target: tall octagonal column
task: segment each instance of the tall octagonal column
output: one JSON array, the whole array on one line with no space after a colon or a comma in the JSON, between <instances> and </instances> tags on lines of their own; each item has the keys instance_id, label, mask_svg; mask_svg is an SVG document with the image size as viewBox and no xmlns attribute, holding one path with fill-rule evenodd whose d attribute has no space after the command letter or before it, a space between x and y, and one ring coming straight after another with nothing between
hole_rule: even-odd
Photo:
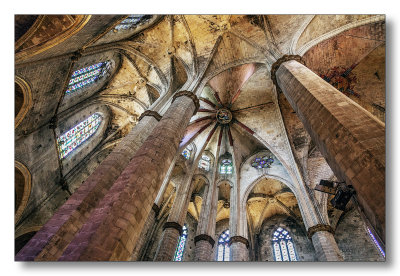
<instances>
[{"instance_id":1,"label":"tall octagonal column","mask_svg":"<svg viewBox=\"0 0 400 276\"><path fill-rule=\"evenodd\" d=\"M194 261L212 261L213 253L213 249L215 242L213 238L215 231L216 212L212 211L217 209L218 199L218 189L216 186L216 180L214 175L213 177L214 181L208 189L202 204L196 235L194 239L195 245L195 252ZM213 167L216 168L215 164Z\"/></svg>"},{"instance_id":2,"label":"tall octagonal column","mask_svg":"<svg viewBox=\"0 0 400 276\"><path fill-rule=\"evenodd\" d=\"M168 217L167 221L163 227L163 232L157 250L154 260L157 261L172 261L173 259L179 238L182 233L182 228L186 215L191 195L192 188L193 168L187 174L180 184L177 190L175 199L172 205L170 213Z\"/></svg>"},{"instance_id":3,"label":"tall octagonal column","mask_svg":"<svg viewBox=\"0 0 400 276\"><path fill-rule=\"evenodd\" d=\"M129 162L142 144L154 129L161 117L157 112L148 110L141 114L138 123L123 139L87 179L61 207L57 211L53 216L36 234L16 256L14 260L21 261L46 260L57 260L61 255L85 222L88 216L104 196Z\"/></svg>"},{"instance_id":4,"label":"tall octagonal column","mask_svg":"<svg viewBox=\"0 0 400 276\"><path fill-rule=\"evenodd\" d=\"M229 243L230 245L230 251L231 257L230 261L249 261L249 249L248 251L249 246L249 242L245 237L239 236L232 236Z\"/></svg>"},{"instance_id":5,"label":"tall octagonal column","mask_svg":"<svg viewBox=\"0 0 400 276\"><path fill-rule=\"evenodd\" d=\"M197 111L199 104L197 97L192 93L187 91L183 91L175 94L171 105L155 128L136 153L124 170L87 220L80 231L68 246L59 260L129 260L145 222L149 214L158 191L173 159L191 117Z\"/></svg>"},{"instance_id":6,"label":"tall octagonal column","mask_svg":"<svg viewBox=\"0 0 400 276\"><path fill-rule=\"evenodd\" d=\"M299 60L299 56L284 56L273 65L271 71L272 78L278 89L282 90L297 115L325 158L338 179L354 187L358 201L365 215L383 242L385 241L385 124L380 121L359 105L340 92L301 63L293 59Z\"/></svg>"},{"instance_id":7,"label":"tall octagonal column","mask_svg":"<svg viewBox=\"0 0 400 276\"><path fill-rule=\"evenodd\" d=\"M343 261L343 258L338 247L333 235L333 230L330 225L318 224L309 228L308 229L308 236L311 240L313 244L316 254L318 261Z\"/></svg>"}]
</instances>

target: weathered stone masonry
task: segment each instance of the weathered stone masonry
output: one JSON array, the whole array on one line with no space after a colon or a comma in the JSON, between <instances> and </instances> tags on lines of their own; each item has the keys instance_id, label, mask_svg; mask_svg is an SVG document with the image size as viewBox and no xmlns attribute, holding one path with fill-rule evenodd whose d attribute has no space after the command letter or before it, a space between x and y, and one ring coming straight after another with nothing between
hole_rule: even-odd
<instances>
[{"instance_id":1,"label":"weathered stone masonry","mask_svg":"<svg viewBox=\"0 0 400 276\"><path fill-rule=\"evenodd\" d=\"M349 185L353 185L357 193L357 198L371 224L384 242L385 224L385 125L370 114L360 106L348 98L303 65L296 61L290 60L281 64L276 72L277 83L285 95L307 130L339 180L345 181Z\"/></svg>"},{"instance_id":2,"label":"weathered stone masonry","mask_svg":"<svg viewBox=\"0 0 400 276\"><path fill-rule=\"evenodd\" d=\"M102 163L96 169L80 187L56 213L16 256L16 260L32 261L33 260L57 260L82 226L85 221L96 205L104 196L129 162L134 154L155 127L158 122L154 117L146 116L135 127ZM70 234L65 235L66 231Z\"/></svg>"}]
</instances>

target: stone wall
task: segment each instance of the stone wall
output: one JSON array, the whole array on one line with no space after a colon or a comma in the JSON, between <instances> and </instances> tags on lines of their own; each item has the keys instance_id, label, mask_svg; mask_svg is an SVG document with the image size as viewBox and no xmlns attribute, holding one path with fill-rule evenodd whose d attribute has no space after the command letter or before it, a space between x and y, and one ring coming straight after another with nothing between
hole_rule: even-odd
<instances>
[{"instance_id":1,"label":"stone wall","mask_svg":"<svg viewBox=\"0 0 400 276\"><path fill-rule=\"evenodd\" d=\"M31 174L32 176L32 187L27 206L26 207L19 222L19 225L23 223L24 219L39 209L41 205L45 203L49 196L54 196L60 187L60 174L57 153L54 138L53 131L46 126L44 126L35 131L23 139L16 140L15 145L15 159L25 165ZM42 217L48 217L44 213Z\"/></svg>"},{"instance_id":2,"label":"stone wall","mask_svg":"<svg viewBox=\"0 0 400 276\"><path fill-rule=\"evenodd\" d=\"M187 241L185 247L183 261L194 261L194 257L195 247L194 238L196 235L197 226L198 222L188 213L186 217L186 220L185 224L187 225L189 232L188 230L188 234Z\"/></svg>"},{"instance_id":3,"label":"stone wall","mask_svg":"<svg viewBox=\"0 0 400 276\"><path fill-rule=\"evenodd\" d=\"M384 261L384 259L373 242L371 238L367 232L366 226L357 210L353 209L344 214L341 218L337 226L335 233L335 239L337 243L339 248L342 252L344 256L344 261Z\"/></svg>"}]
</instances>

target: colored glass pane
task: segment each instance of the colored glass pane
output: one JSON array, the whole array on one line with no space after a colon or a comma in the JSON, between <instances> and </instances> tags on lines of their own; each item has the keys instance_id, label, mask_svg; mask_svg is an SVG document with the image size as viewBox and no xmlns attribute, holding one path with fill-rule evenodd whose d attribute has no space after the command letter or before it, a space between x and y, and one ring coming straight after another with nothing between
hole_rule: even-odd
<instances>
[{"instance_id":1,"label":"colored glass pane","mask_svg":"<svg viewBox=\"0 0 400 276\"><path fill-rule=\"evenodd\" d=\"M225 159L223 160L222 161L220 167L220 173L223 174L232 174L233 168L232 161L229 159Z\"/></svg>"},{"instance_id":2,"label":"colored glass pane","mask_svg":"<svg viewBox=\"0 0 400 276\"><path fill-rule=\"evenodd\" d=\"M251 162L251 166L258 169L266 168L270 168L272 163L274 162L274 159L271 157L265 156L263 157L257 157Z\"/></svg>"},{"instance_id":3,"label":"colored glass pane","mask_svg":"<svg viewBox=\"0 0 400 276\"><path fill-rule=\"evenodd\" d=\"M150 15L131 15L129 16L118 24L115 28L116 31L129 29L134 28L140 24L144 22L149 20L152 16Z\"/></svg>"},{"instance_id":4,"label":"colored glass pane","mask_svg":"<svg viewBox=\"0 0 400 276\"><path fill-rule=\"evenodd\" d=\"M182 261L186 242L188 234L188 230L186 225L185 224L182 228L182 234L179 239L175 254L174 259L174 261Z\"/></svg>"},{"instance_id":5,"label":"colored glass pane","mask_svg":"<svg viewBox=\"0 0 400 276\"><path fill-rule=\"evenodd\" d=\"M93 83L97 80L103 77L109 70L111 66L111 62L107 61L108 62L102 62L74 71L69 82L68 88L65 94L70 94L75 91L83 88Z\"/></svg>"},{"instance_id":6,"label":"colored glass pane","mask_svg":"<svg viewBox=\"0 0 400 276\"><path fill-rule=\"evenodd\" d=\"M295 249L294 244L290 235L289 232L281 227L279 227L274 231L272 239L272 243L275 261L297 261L297 255Z\"/></svg>"},{"instance_id":7,"label":"colored glass pane","mask_svg":"<svg viewBox=\"0 0 400 276\"><path fill-rule=\"evenodd\" d=\"M204 154L199 162L199 168L201 168L207 171L209 171L210 167L210 158L207 156L205 155Z\"/></svg>"},{"instance_id":8,"label":"colored glass pane","mask_svg":"<svg viewBox=\"0 0 400 276\"><path fill-rule=\"evenodd\" d=\"M189 159L191 154L191 153L188 149L184 149L182 153L182 155L186 158L184 159Z\"/></svg>"},{"instance_id":9,"label":"colored glass pane","mask_svg":"<svg viewBox=\"0 0 400 276\"><path fill-rule=\"evenodd\" d=\"M59 137L57 138L57 142L60 158L60 160L64 158L96 132L100 124L102 119L100 115L95 113L89 117L85 120L79 124L75 126Z\"/></svg>"},{"instance_id":10,"label":"colored glass pane","mask_svg":"<svg viewBox=\"0 0 400 276\"><path fill-rule=\"evenodd\" d=\"M217 261L229 261L230 259L230 251L229 242L230 238L229 233L229 229L222 232L222 233L219 237L218 242L217 257Z\"/></svg>"},{"instance_id":11,"label":"colored glass pane","mask_svg":"<svg viewBox=\"0 0 400 276\"><path fill-rule=\"evenodd\" d=\"M368 233L371 238L373 241L375 245L380 252L385 259L385 253L374 236L370 230L371 229L367 228Z\"/></svg>"}]
</instances>

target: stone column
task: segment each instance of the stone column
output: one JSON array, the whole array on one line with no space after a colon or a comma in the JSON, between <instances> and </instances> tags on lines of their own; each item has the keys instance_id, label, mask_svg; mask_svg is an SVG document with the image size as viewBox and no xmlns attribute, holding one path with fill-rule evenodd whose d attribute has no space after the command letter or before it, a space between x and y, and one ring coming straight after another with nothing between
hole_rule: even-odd
<instances>
[{"instance_id":1,"label":"stone column","mask_svg":"<svg viewBox=\"0 0 400 276\"><path fill-rule=\"evenodd\" d=\"M174 256L176 247L180 236L182 233L182 228L186 215L191 195L192 187L193 169L191 169L180 184L177 190L175 199L172 205L167 221L163 227L163 231L155 256L154 261L172 261Z\"/></svg>"},{"instance_id":2,"label":"stone column","mask_svg":"<svg viewBox=\"0 0 400 276\"><path fill-rule=\"evenodd\" d=\"M140 116L138 124L134 127L86 180L75 192L57 211L53 216L36 234L16 256L14 260L21 261L46 260L57 260L68 245L81 228L89 215L95 207L108 191L139 148L154 129L161 117L156 111L146 111Z\"/></svg>"},{"instance_id":3,"label":"stone column","mask_svg":"<svg viewBox=\"0 0 400 276\"><path fill-rule=\"evenodd\" d=\"M181 139L192 115L197 111L199 105L197 97L191 92L183 91L175 94L173 102L158 124L147 138L126 167L108 191L100 190L105 194L91 214L84 214L89 217L58 260L82 260L87 261L94 260L98 261L113 260L129 260L142 228L149 214L158 191L178 148ZM70 235L67 231L64 235ZM110 173L106 170L104 174Z\"/></svg>"},{"instance_id":4,"label":"stone column","mask_svg":"<svg viewBox=\"0 0 400 276\"><path fill-rule=\"evenodd\" d=\"M284 56L272 65L271 76L278 89L282 91L297 114L299 118L325 158L338 179L355 188L357 199L365 215L381 239L385 242L385 124L380 121L363 108L336 89L298 61L301 61L298 56Z\"/></svg>"},{"instance_id":5,"label":"stone column","mask_svg":"<svg viewBox=\"0 0 400 276\"><path fill-rule=\"evenodd\" d=\"M199 234L201 235L197 235L194 239L195 245L194 256L194 261L198 261L202 262L209 261L214 261L212 260L213 254L213 248L215 244L215 243L214 239L210 236L206 234Z\"/></svg>"},{"instance_id":6,"label":"stone column","mask_svg":"<svg viewBox=\"0 0 400 276\"><path fill-rule=\"evenodd\" d=\"M176 162L177 156L176 156L171 164L166 176L164 179L160 189L154 202L150 213L143 228L130 261L137 261L141 257L144 252L145 248L144 248L146 243L151 236L153 227L158 215L163 213L163 209L167 206L171 198L174 193L172 192L161 210L159 206L161 205L165 190L170 182L171 175Z\"/></svg>"},{"instance_id":7,"label":"stone column","mask_svg":"<svg viewBox=\"0 0 400 276\"><path fill-rule=\"evenodd\" d=\"M229 241L230 247L230 261L248 261L249 259L249 252L248 250L249 246L249 242L245 237L239 236L232 236Z\"/></svg>"},{"instance_id":8,"label":"stone column","mask_svg":"<svg viewBox=\"0 0 400 276\"><path fill-rule=\"evenodd\" d=\"M214 231L210 231L216 227L209 227L211 223L215 225L215 216L211 211L212 209L216 209L216 204L212 203L217 200L217 195L215 187L215 180L211 187L207 186L207 190L204 191L203 200L202 204L201 211L197 228L196 236L194 239L195 244L194 257L194 261L212 261L213 253L213 249L215 242L212 236L214 236Z\"/></svg>"},{"instance_id":9,"label":"stone column","mask_svg":"<svg viewBox=\"0 0 400 276\"><path fill-rule=\"evenodd\" d=\"M318 224L309 228L308 229L308 236L311 240L315 249L316 255L319 261L343 261L343 258L338 247L333 235L333 230L331 226L322 224Z\"/></svg>"},{"instance_id":10,"label":"stone column","mask_svg":"<svg viewBox=\"0 0 400 276\"><path fill-rule=\"evenodd\" d=\"M130 260L133 261L138 261L143 252L143 247L145 243L150 236L151 232L151 230L154 226L156 219L157 216L160 210L158 206L154 203L151 210L149 215L147 218L143 228L137 242L135 246L135 248Z\"/></svg>"}]
</instances>

